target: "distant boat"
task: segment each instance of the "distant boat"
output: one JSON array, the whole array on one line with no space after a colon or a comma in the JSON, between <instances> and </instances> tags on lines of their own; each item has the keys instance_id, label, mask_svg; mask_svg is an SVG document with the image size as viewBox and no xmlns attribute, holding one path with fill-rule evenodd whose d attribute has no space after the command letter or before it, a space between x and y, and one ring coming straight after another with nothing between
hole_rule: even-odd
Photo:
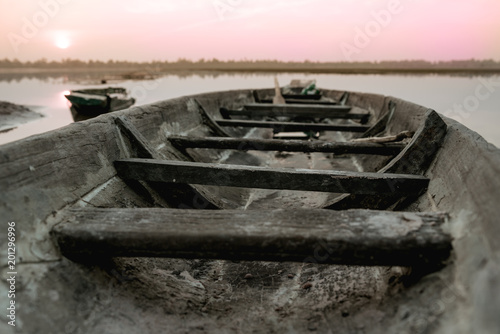
<instances>
[{"instance_id":1,"label":"distant boat","mask_svg":"<svg viewBox=\"0 0 500 334\"><path fill-rule=\"evenodd\" d=\"M89 118L114 111L125 109L131 106L135 103L135 99L128 96L128 94L125 88L117 87L110 87L106 88L89 89L73 90L68 93L64 95L72 104L71 108L75 121Z\"/></svg>"}]
</instances>

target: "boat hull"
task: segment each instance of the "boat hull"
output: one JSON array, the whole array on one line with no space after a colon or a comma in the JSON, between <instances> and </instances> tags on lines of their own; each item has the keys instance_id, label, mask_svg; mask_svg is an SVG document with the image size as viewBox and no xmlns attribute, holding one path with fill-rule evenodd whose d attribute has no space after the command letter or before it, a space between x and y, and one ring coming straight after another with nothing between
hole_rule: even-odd
<instances>
[{"instance_id":1,"label":"boat hull","mask_svg":"<svg viewBox=\"0 0 500 334\"><path fill-rule=\"evenodd\" d=\"M135 99L127 97L124 89L120 88L116 88L108 87L110 88L96 89L88 89L71 91L70 93L64 96L71 102L71 109L73 116L76 122L76 118L86 119L98 116L102 114L125 109L131 106L135 103Z\"/></svg>"},{"instance_id":2,"label":"boat hull","mask_svg":"<svg viewBox=\"0 0 500 334\"><path fill-rule=\"evenodd\" d=\"M500 171L500 151L473 132L454 121L443 117L448 126L444 143L424 175L431 179L427 192L410 204L407 211L443 211L451 215L447 227L453 238L453 254L449 264L438 272L423 277L414 275L418 268L371 266L323 265L321 259L329 250L320 245L311 250L309 262L238 262L218 260L143 258L93 258L78 262L62 256L49 233L52 227L61 222L68 207L122 208L169 206L176 208L206 209L208 204L199 197L178 198L177 203L141 196L117 175L113 161L134 156L129 141L117 128L116 117L124 116L137 128L152 147L165 156L178 154L168 143L168 136L189 134L200 137L211 134L190 96L101 116L99 120L70 125L57 131L39 135L0 147L1 176L0 215L16 224L17 287L16 298L18 326L26 333L49 332L67 333L248 332L326 332L403 333L497 332L500 326L497 315L500 309L499 241L500 227L494 211L500 197L498 175ZM392 133L416 128L428 109L396 98L351 92L349 103L379 118L391 100L397 107L388 131ZM307 206L320 207L331 199L328 195L302 196L290 191L254 199L246 209ZM194 150L191 155L199 161L207 162L223 158L242 164L259 164L263 162L307 164L298 155L278 156L274 153L245 155L216 151L209 154ZM244 90L199 95L195 97L215 118L220 106L235 109L245 103L253 102L252 92ZM234 189L208 186L197 189L211 202L225 208L241 208L241 198L250 195ZM388 161L362 156L358 162L366 168L375 168ZM338 100L343 92L324 90L323 95ZM2 238L0 252L7 259L7 238ZM1 333L13 333L13 328L1 322ZM0 294L7 297L8 287L4 283L0 288ZM327 168L323 159L316 159L315 166ZM248 134L248 130L238 128L232 134ZM261 90L259 95L271 94L272 90ZM167 197L172 189L163 187Z\"/></svg>"}]
</instances>

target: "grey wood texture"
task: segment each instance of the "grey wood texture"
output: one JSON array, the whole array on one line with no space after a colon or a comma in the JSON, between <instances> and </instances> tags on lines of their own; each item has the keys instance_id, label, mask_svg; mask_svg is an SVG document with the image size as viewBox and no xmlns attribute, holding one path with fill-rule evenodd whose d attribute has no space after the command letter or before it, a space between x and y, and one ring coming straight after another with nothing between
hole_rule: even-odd
<instances>
[{"instance_id":1,"label":"grey wood texture","mask_svg":"<svg viewBox=\"0 0 500 334\"><path fill-rule=\"evenodd\" d=\"M339 193L372 194L391 194L402 195L419 193L428 186L429 180L423 176L382 173L366 173L323 170L276 168L222 164L188 162L150 159L122 159L114 162L119 176L125 179L177 183L271 189L278 189L312 191Z\"/></svg>"},{"instance_id":2,"label":"grey wood texture","mask_svg":"<svg viewBox=\"0 0 500 334\"><path fill-rule=\"evenodd\" d=\"M237 120L217 120L217 125L224 127L246 127L269 128L274 129L274 132L284 132L307 131L333 131L356 132L366 132L370 127L365 125L353 125L349 124L345 125L337 124L311 123L289 122L261 121Z\"/></svg>"},{"instance_id":3,"label":"grey wood texture","mask_svg":"<svg viewBox=\"0 0 500 334\"><path fill-rule=\"evenodd\" d=\"M282 210L190 210L168 209L112 209L80 208L68 210L62 223L55 226L52 232L63 254L70 257L95 256L133 256L228 259L234 260L289 261L362 265L439 265L448 257L451 247L451 237L441 229L446 217L444 214L391 212L363 210L352 210L344 212L316 209Z\"/></svg>"},{"instance_id":4,"label":"grey wood texture","mask_svg":"<svg viewBox=\"0 0 500 334\"><path fill-rule=\"evenodd\" d=\"M299 140L290 140L243 138L200 137L193 137L171 136L168 139L172 144L180 149L193 148L230 149L239 150L256 150L269 151L273 150L277 151L300 152L315 152L332 153L337 155L346 154L394 155L398 154L406 145L402 143L388 143L384 144L372 143L340 142L309 141Z\"/></svg>"}]
</instances>

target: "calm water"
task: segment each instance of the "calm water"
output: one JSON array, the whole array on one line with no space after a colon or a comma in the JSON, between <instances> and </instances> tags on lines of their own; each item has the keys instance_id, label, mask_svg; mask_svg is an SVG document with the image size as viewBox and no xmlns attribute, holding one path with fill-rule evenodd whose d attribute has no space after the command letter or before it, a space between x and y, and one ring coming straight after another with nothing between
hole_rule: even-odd
<instances>
[{"instance_id":1,"label":"calm water","mask_svg":"<svg viewBox=\"0 0 500 334\"><path fill-rule=\"evenodd\" d=\"M302 78L316 79L318 86L324 88L384 94L394 96L426 106L459 121L480 134L488 141L500 148L500 132L498 128L500 121L500 76L392 75L358 75L285 73L277 75L281 85L289 83L291 79ZM62 92L73 89L96 87L100 86L98 78L81 80L64 76L54 76L47 78L8 78L0 76L0 100L26 105L47 116L41 120L23 125L14 130L0 134L0 144L9 142L64 126L73 122L67 102ZM154 80L114 82L110 84L126 87L137 100L136 106L175 97L219 90L272 87L274 74L239 74L193 75L187 76L167 75Z\"/></svg>"}]
</instances>

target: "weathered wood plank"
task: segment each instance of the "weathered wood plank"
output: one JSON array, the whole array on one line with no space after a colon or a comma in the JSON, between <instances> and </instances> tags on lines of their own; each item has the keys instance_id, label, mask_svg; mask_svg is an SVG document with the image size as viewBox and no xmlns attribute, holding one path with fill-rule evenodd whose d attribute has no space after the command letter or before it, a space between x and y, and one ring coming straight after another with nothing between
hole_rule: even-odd
<instances>
[{"instance_id":1,"label":"weathered wood plank","mask_svg":"<svg viewBox=\"0 0 500 334\"><path fill-rule=\"evenodd\" d=\"M218 124L209 114L197 99L193 99L194 102L198 108L201 116L205 125L208 126L215 135L223 137L230 137L230 136L225 130L221 128Z\"/></svg>"},{"instance_id":2,"label":"weathered wood plank","mask_svg":"<svg viewBox=\"0 0 500 334\"><path fill-rule=\"evenodd\" d=\"M371 126L366 132L362 134L361 138L375 137L378 134L385 130L387 124L391 119L395 111L396 106L394 102L390 101L388 105L388 110L383 116L378 119L376 123Z\"/></svg>"},{"instance_id":3,"label":"weathered wood plank","mask_svg":"<svg viewBox=\"0 0 500 334\"><path fill-rule=\"evenodd\" d=\"M292 261L357 265L438 265L448 258L451 248L451 237L441 229L446 218L445 214L391 212L360 210L341 212L313 209L285 210L222 210L134 209L110 209L82 208L66 211L64 221L53 228L52 233L63 254L69 257L124 256L133 257L137 256L226 259L231 260Z\"/></svg>"},{"instance_id":4,"label":"weathered wood plank","mask_svg":"<svg viewBox=\"0 0 500 334\"><path fill-rule=\"evenodd\" d=\"M447 125L435 110L429 109L426 114L423 123L415 133L410 142L401 153L379 172L392 173L400 173L423 174L431 163L433 158L441 146L447 131Z\"/></svg>"},{"instance_id":5,"label":"weathered wood plank","mask_svg":"<svg viewBox=\"0 0 500 334\"><path fill-rule=\"evenodd\" d=\"M315 104L330 105L334 105L339 104L335 101L331 100L332 101L326 100L321 100L321 96L317 99L311 98L306 95L305 96L307 97L298 97L298 98L294 95L290 97L288 94L289 98L285 98L286 103L293 104ZM268 98L260 98L259 93L255 90L252 91L255 103L267 103L271 104L272 103L272 99Z\"/></svg>"},{"instance_id":6,"label":"weathered wood plank","mask_svg":"<svg viewBox=\"0 0 500 334\"><path fill-rule=\"evenodd\" d=\"M172 144L180 149L193 148L227 149L240 150L280 151L297 152L316 152L331 153L339 155L344 154L359 154L382 155L396 155L406 146L401 143L393 143L381 144L373 143L339 142L308 141L298 140L272 140L249 138L231 138L209 137L190 137L170 136L168 139Z\"/></svg>"},{"instance_id":7,"label":"weathered wood plank","mask_svg":"<svg viewBox=\"0 0 500 334\"><path fill-rule=\"evenodd\" d=\"M339 103L337 104L342 105L346 105L348 100L350 96L350 93L348 92L344 92L341 97L340 96Z\"/></svg>"},{"instance_id":8,"label":"weathered wood plank","mask_svg":"<svg viewBox=\"0 0 500 334\"><path fill-rule=\"evenodd\" d=\"M379 173L407 173L415 175L420 175L424 174L440 147L446 135L447 125L434 110L429 109L425 116L423 123L413 136L410 142L392 161L379 171ZM356 194L346 194L334 200L335 202L326 207L329 209L342 210L353 208L384 209L399 201L402 203L402 198L397 196L380 194L373 196L367 196Z\"/></svg>"},{"instance_id":9,"label":"weathered wood plank","mask_svg":"<svg viewBox=\"0 0 500 334\"><path fill-rule=\"evenodd\" d=\"M240 187L248 188L279 189L343 193L370 194L396 194L401 195L418 193L427 187L429 179L421 176L382 173L364 173L324 170L273 168L254 166L246 166L223 164L201 163L147 159L125 159L114 161L119 176L125 179L130 179L161 182Z\"/></svg>"},{"instance_id":10,"label":"weathered wood plank","mask_svg":"<svg viewBox=\"0 0 500 334\"><path fill-rule=\"evenodd\" d=\"M334 113L344 112L345 113L349 112L352 108L351 106L339 105L325 105L311 104L301 105L279 104L257 103L244 104L243 109L251 111L270 111L278 113L295 112L318 112L325 113L329 112Z\"/></svg>"},{"instance_id":11,"label":"weathered wood plank","mask_svg":"<svg viewBox=\"0 0 500 334\"><path fill-rule=\"evenodd\" d=\"M361 120L362 124L366 122L370 116L370 113L352 113L341 111L324 110L294 109L281 108L269 109L258 109L248 110L250 109L233 110L225 108L220 108L220 112L223 117L227 118L230 116L266 117L278 117L282 116L287 117L304 117L319 118L342 119L352 119Z\"/></svg>"},{"instance_id":12,"label":"weathered wood plank","mask_svg":"<svg viewBox=\"0 0 500 334\"><path fill-rule=\"evenodd\" d=\"M369 129L369 126L361 125L350 125L352 124L344 125L333 124L313 123L287 122L256 121L242 120L217 120L217 124L220 126L243 127L270 128L274 129L274 132L284 132L307 131L333 131L356 132L364 132Z\"/></svg>"},{"instance_id":13,"label":"weathered wood plank","mask_svg":"<svg viewBox=\"0 0 500 334\"><path fill-rule=\"evenodd\" d=\"M309 100L319 100L322 98L322 94L310 94L306 95L298 94L282 94L285 99L290 99L290 98L294 99Z\"/></svg>"},{"instance_id":14,"label":"weathered wood plank","mask_svg":"<svg viewBox=\"0 0 500 334\"><path fill-rule=\"evenodd\" d=\"M160 157L156 151L151 146L146 139L137 129L132 123L123 116L115 117L115 124L117 124L121 131L127 138L131 144L131 148L134 152L135 156L142 158L153 158L158 159Z\"/></svg>"},{"instance_id":15,"label":"weathered wood plank","mask_svg":"<svg viewBox=\"0 0 500 334\"><path fill-rule=\"evenodd\" d=\"M205 203L205 208L210 209L219 209L220 207L214 203L215 201L203 195L197 187L187 184L174 184L169 187L169 191L165 192L162 188L150 183L146 184L139 180L126 180L127 185L138 193L145 191L153 191L159 194L169 203L176 206L181 207L191 204L194 197ZM123 116L119 116L114 121L130 143L130 148L133 156L140 158L155 159L160 159L165 158L158 153L150 144L147 140L130 121ZM174 159L175 155L171 153L166 158Z\"/></svg>"},{"instance_id":16,"label":"weathered wood plank","mask_svg":"<svg viewBox=\"0 0 500 334\"><path fill-rule=\"evenodd\" d=\"M292 98L288 98L286 99L285 100L286 104L302 104L323 105L338 105L338 103L334 101L324 100L301 99ZM272 99L261 99L260 98L259 103L272 103Z\"/></svg>"}]
</instances>

